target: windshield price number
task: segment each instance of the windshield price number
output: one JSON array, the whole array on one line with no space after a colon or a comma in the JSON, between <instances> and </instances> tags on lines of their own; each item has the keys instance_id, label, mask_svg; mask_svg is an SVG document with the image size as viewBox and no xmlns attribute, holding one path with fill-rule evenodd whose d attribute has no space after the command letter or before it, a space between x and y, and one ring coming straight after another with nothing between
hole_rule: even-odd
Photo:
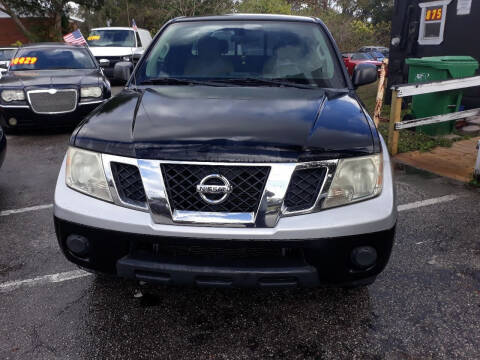
<instances>
[{"instance_id":1,"label":"windshield price number","mask_svg":"<svg viewBox=\"0 0 480 360\"><path fill-rule=\"evenodd\" d=\"M11 65L32 65L36 63L37 61L37 57L18 57L13 59L12 59L11 63L13 64Z\"/></svg>"},{"instance_id":2,"label":"windshield price number","mask_svg":"<svg viewBox=\"0 0 480 360\"><path fill-rule=\"evenodd\" d=\"M87 40L90 41L96 40L100 40L100 35L92 35L88 37Z\"/></svg>"},{"instance_id":3,"label":"windshield price number","mask_svg":"<svg viewBox=\"0 0 480 360\"><path fill-rule=\"evenodd\" d=\"M425 14L425 21L437 21L442 19L442 12L443 8L441 7L437 8L428 8Z\"/></svg>"}]
</instances>

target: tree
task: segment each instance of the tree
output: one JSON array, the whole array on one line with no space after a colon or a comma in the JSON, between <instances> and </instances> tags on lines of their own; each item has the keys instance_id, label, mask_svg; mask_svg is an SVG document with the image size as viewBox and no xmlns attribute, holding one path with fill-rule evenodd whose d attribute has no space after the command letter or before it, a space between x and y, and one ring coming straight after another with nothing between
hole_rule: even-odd
<instances>
[{"instance_id":1,"label":"tree","mask_svg":"<svg viewBox=\"0 0 480 360\"><path fill-rule=\"evenodd\" d=\"M0 0L0 9L10 16L25 35L28 38L32 41L38 40L38 36L24 26L20 19L21 16L36 17L42 17L47 19L46 23L48 28L46 33L48 38L51 40L61 41L63 33L68 31L68 17L72 9L70 1L66 0ZM91 9L96 9L103 5L103 0L75 0L77 4L87 7Z\"/></svg>"},{"instance_id":2,"label":"tree","mask_svg":"<svg viewBox=\"0 0 480 360\"><path fill-rule=\"evenodd\" d=\"M285 0L243 0L237 4L237 11L241 13L254 13L277 14L292 14L292 8L290 4Z\"/></svg>"},{"instance_id":3,"label":"tree","mask_svg":"<svg viewBox=\"0 0 480 360\"><path fill-rule=\"evenodd\" d=\"M81 30L88 32L91 27L105 26L108 24L112 26L130 26L132 17L135 20L138 26L148 29L155 34L165 22L173 18L180 16L191 16L212 15L225 13L229 13L233 11L233 0L130 0L105 0L103 6L97 11L92 11L87 7L81 6L81 14L86 20L85 24Z\"/></svg>"}]
</instances>

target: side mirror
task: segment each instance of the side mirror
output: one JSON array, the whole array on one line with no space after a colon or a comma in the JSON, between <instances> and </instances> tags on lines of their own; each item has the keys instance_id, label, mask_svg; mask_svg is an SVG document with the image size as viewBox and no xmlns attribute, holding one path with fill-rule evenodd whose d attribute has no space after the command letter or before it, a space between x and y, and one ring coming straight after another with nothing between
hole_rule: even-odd
<instances>
[{"instance_id":1,"label":"side mirror","mask_svg":"<svg viewBox=\"0 0 480 360\"><path fill-rule=\"evenodd\" d=\"M377 81L378 74L376 65L371 64L361 63L356 65L353 73L352 80L353 84L355 88L360 86L369 84Z\"/></svg>"},{"instance_id":2,"label":"side mirror","mask_svg":"<svg viewBox=\"0 0 480 360\"><path fill-rule=\"evenodd\" d=\"M99 65L102 67L108 67L110 65L110 61L107 59L100 59L99 61Z\"/></svg>"},{"instance_id":3,"label":"side mirror","mask_svg":"<svg viewBox=\"0 0 480 360\"><path fill-rule=\"evenodd\" d=\"M4 63L0 63L0 68L7 69L8 69L8 64Z\"/></svg>"},{"instance_id":4,"label":"side mirror","mask_svg":"<svg viewBox=\"0 0 480 360\"><path fill-rule=\"evenodd\" d=\"M119 62L115 64L115 65L113 73L113 77L117 80L126 82L128 81L133 70L133 64L130 62Z\"/></svg>"}]
</instances>

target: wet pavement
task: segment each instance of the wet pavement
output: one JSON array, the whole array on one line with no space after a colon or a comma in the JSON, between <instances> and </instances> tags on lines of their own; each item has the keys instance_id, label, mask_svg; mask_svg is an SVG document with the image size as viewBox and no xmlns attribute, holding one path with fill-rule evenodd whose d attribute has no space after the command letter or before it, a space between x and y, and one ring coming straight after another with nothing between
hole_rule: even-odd
<instances>
[{"instance_id":1,"label":"wet pavement","mask_svg":"<svg viewBox=\"0 0 480 360\"><path fill-rule=\"evenodd\" d=\"M374 284L362 289L239 290L141 286L133 282L90 276L59 282L38 283L0 290L0 359L259 359L479 359L480 352L480 191L450 180L397 168L396 175L399 205L451 195L458 196L453 200L411 209L400 212L396 241L390 263ZM66 149L69 133L9 135L6 162L0 170L0 211L51 204L57 174ZM54 233L51 208L0 216L0 284L75 270L75 266L66 261L59 251ZM135 297L140 289L143 296Z\"/></svg>"}]
</instances>

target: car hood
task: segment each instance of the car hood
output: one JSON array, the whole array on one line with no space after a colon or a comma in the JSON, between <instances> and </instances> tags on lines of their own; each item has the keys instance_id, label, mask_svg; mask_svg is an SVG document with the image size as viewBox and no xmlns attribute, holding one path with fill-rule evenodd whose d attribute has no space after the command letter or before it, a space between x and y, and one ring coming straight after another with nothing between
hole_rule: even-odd
<instances>
[{"instance_id":1,"label":"car hood","mask_svg":"<svg viewBox=\"0 0 480 360\"><path fill-rule=\"evenodd\" d=\"M78 85L76 86L87 85L100 84L102 75L98 69L86 69L66 70L43 70L37 71L33 70L23 71L10 71L1 79L0 86L5 87L21 87L28 88L58 86L60 87L72 85Z\"/></svg>"},{"instance_id":2,"label":"car hood","mask_svg":"<svg viewBox=\"0 0 480 360\"><path fill-rule=\"evenodd\" d=\"M89 47L89 48L92 53L96 58L103 57L122 56L126 56L131 55L137 52L137 48L125 47L102 47L98 46L100 47Z\"/></svg>"},{"instance_id":3,"label":"car hood","mask_svg":"<svg viewBox=\"0 0 480 360\"><path fill-rule=\"evenodd\" d=\"M71 142L76 146L106 153L148 159L187 161L273 162L310 160L366 154L375 152L375 141L372 132L371 120L367 118L357 100L345 91L338 93L320 90L307 90L292 88L248 87L165 86L139 91L125 90L92 113L74 133Z\"/></svg>"}]
</instances>

